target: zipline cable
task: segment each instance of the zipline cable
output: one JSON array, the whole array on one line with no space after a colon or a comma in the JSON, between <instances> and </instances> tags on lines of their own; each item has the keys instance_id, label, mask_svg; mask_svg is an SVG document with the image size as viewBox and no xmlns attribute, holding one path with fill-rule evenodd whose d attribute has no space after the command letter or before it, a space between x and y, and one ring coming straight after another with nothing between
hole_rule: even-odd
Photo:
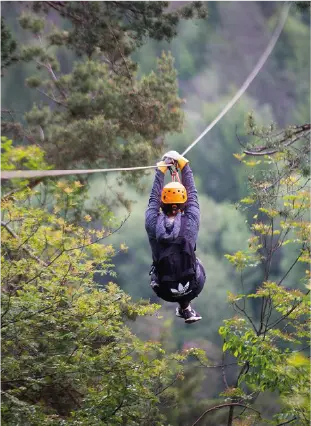
<instances>
[{"instance_id":1,"label":"zipline cable","mask_svg":"<svg viewBox=\"0 0 311 426\"><path fill-rule=\"evenodd\" d=\"M279 22L267 47L263 53L252 71L236 94L214 120L206 128L199 136L182 154L183 156L189 152L219 121L234 105L244 93L257 75L265 63L272 51L282 31L286 21L291 4L289 1L284 6ZM92 169L68 170L25 170L3 171L1 173L1 179L24 178L70 175L75 174L91 174L103 172L133 171L157 168L155 164L154 166L142 166L123 168Z\"/></svg>"},{"instance_id":2,"label":"zipline cable","mask_svg":"<svg viewBox=\"0 0 311 426\"><path fill-rule=\"evenodd\" d=\"M284 5L281 17L272 37L267 47L258 61L253 70L249 75L241 87L236 94L214 120L210 124L199 136L182 154L182 157L189 152L219 121L234 105L244 93L248 87L257 75L265 63L272 51L282 31L286 21L291 4L290 3Z\"/></svg>"},{"instance_id":3,"label":"zipline cable","mask_svg":"<svg viewBox=\"0 0 311 426\"><path fill-rule=\"evenodd\" d=\"M125 168L91 169L64 170L25 170L3 171L1 173L1 179L24 178L28 178L53 176L57 176L77 174L77 175L82 174L90 174L102 172L132 171L147 169L158 168L155 164L154 166L141 166Z\"/></svg>"}]
</instances>

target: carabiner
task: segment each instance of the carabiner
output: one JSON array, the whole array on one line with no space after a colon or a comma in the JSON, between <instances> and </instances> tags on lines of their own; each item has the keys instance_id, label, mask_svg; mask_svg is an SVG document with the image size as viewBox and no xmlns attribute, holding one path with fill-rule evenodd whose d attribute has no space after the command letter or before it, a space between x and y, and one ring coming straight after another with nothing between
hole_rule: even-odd
<instances>
[{"instance_id":1,"label":"carabiner","mask_svg":"<svg viewBox=\"0 0 311 426\"><path fill-rule=\"evenodd\" d=\"M174 171L172 166L170 166L169 169L172 179L173 182L177 182L176 181L180 182L180 179L177 167L175 166L174 165L175 169Z\"/></svg>"}]
</instances>

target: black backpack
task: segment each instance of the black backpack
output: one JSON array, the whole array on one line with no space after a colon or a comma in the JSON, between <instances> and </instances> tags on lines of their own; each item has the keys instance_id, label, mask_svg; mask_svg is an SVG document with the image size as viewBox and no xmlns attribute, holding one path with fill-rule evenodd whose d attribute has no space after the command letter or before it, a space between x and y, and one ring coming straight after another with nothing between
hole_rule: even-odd
<instances>
[{"instance_id":1,"label":"black backpack","mask_svg":"<svg viewBox=\"0 0 311 426\"><path fill-rule=\"evenodd\" d=\"M195 249L184 236L185 223L186 217L182 216L181 219L181 228L178 237L173 241L168 242L162 241L157 243L157 257L153 263L157 277L157 279L161 292L164 292L172 298L179 298L191 293L197 285L196 280L196 262Z\"/></svg>"}]
</instances>

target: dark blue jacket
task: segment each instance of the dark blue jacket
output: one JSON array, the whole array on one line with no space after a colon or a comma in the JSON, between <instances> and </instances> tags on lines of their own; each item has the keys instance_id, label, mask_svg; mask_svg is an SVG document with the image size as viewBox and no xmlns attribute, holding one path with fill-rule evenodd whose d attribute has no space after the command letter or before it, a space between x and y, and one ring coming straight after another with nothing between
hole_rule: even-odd
<instances>
[{"instance_id":1,"label":"dark blue jacket","mask_svg":"<svg viewBox=\"0 0 311 426\"><path fill-rule=\"evenodd\" d=\"M186 164L181 173L182 183L185 187L187 192L187 201L185 205L184 214L186 218L186 223L184 236L194 248L195 247L199 229L200 219L200 212L197 193L195 185L192 171L188 163ZM150 196L148 207L145 214L145 226L148 236L150 245L152 250L153 258L155 258L156 250L156 225L160 213L161 195L164 184L164 175L160 170L156 170L156 174Z\"/></svg>"}]
</instances>

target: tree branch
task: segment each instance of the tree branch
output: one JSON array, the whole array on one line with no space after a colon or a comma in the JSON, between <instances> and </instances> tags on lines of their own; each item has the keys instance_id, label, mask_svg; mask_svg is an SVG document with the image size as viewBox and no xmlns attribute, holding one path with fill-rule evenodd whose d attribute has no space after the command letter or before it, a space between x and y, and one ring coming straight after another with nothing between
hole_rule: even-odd
<instances>
[{"instance_id":1,"label":"tree branch","mask_svg":"<svg viewBox=\"0 0 311 426\"><path fill-rule=\"evenodd\" d=\"M198 423L205 415L206 414L213 411L227 407L232 407L239 406L248 409L257 413L259 417L261 417L261 413L255 409L247 405L240 403L225 403L211 408L206 410L191 426L194 426L198 424Z\"/></svg>"},{"instance_id":2,"label":"tree branch","mask_svg":"<svg viewBox=\"0 0 311 426\"><path fill-rule=\"evenodd\" d=\"M1 197L1 200L5 200L12 197L14 194L19 192L27 188L33 189L31 188L33 188L44 180L43 179L42 177L29 182L28 184L22 187L11 191Z\"/></svg>"},{"instance_id":3,"label":"tree branch","mask_svg":"<svg viewBox=\"0 0 311 426\"><path fill-rule=\"evenodd\" d=\"M20 248L28 254L29 256L30 257L35 260L40 264L43 266L48 267L48 264L41 259L37 256L26 246L21 246ZM11 236L16 239L19 239L18 235L8 226L8 224L2 221L1 222L1 226L4 227Z\"/></svg>"},{"instance_id":4,"label":"tree branch","mask_svg":"<svg viewBox=\"0 0 311 426\"><path fill-rule=\"evenodd\" d=\"M301 301L296 304L297 305L292 306L292 308L284 315L277 320L272 324L268 325L266 329L266 332L272 329L281 322L289 316L296 308L300 306L302 302ZM308 290L306 294L307 295L311 292Z\"/></svg>"},{"instance_id":5,"label":"tree branch","mask_svg":"<svg viewBox=\"0 0 311 426\"><path fill-rule=\"evenodd\" d=\"M304 125L299 127L293 134L298 136L296 138L292 140L293 139L288 140L289 138L290 137L286 137L282 139L282 140L278 142L281 145L279 149L266 150L269 148L265 146L254 147L253 150L245 150L243 151L246 155L257 156L272 155L276 153L281 149L285 147L287 147L291 145L303 137L306 137L310 132L311 125L310 124L306 124Z\"/></svg>"},{"instance_id":6,"label":"tree branch","mask_svg":"<svg viewBox=\"0 0 311 426\"><path fill-rule=\"evenodd\" d=\"M275 426L281 426L291 423L297 419L295 416L294 418L288 421L280 423L277 425Z\"/></svg>"},{"instance_id":7,"label":"tree branch","mask_svg":"<svg viewBox=\"0 0 311 426\"><path fill-rule=\"evenodd\" d=\"M36 88L37 91L51 100L57 104L65 107L66 108L68 107L63 103L59 101L53 97L49 95L42 90L38 88Z\"/></svg>"}]
</instances>

